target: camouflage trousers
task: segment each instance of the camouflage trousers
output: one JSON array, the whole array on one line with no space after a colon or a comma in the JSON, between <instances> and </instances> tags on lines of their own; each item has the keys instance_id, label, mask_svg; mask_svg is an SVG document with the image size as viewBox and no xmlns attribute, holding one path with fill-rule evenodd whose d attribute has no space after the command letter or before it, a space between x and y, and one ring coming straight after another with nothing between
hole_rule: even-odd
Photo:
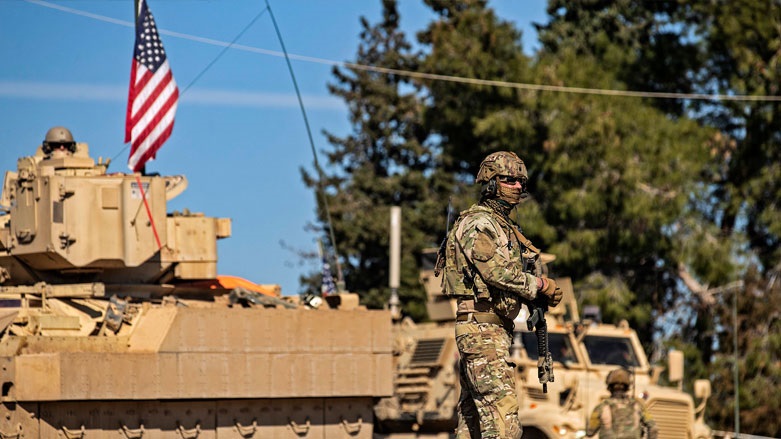
<instances>
[{"instance_id":1,"label":"camouflage trousers","mask_svg":"<svg viewBox=\"0 0 781 439\"><path fill-rule=\"evenodd\" d=\"M458 406L458 425L456 432L456 439L475 439L479 438L502 439L521 439L522 428L518 414L518 405L513 367L508 362L511 337L502 327L487 323L458 322L455 329L457 346L460 354L459 366L461 390Z\"/></svg>"}]
</instances>

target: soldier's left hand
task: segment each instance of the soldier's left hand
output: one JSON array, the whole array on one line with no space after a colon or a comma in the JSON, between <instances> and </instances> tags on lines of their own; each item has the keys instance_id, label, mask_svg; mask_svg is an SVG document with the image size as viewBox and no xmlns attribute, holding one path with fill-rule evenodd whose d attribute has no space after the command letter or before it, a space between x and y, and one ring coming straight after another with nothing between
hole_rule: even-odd
<instances>
[{"instance_id":1,"label":"soldier's left hand","mask_svg":"<svg viewBox=\"0 0 781 439\"><path fill-rule=\"evenodd\" d=\"M541 294L547 296L548 300L549 306L554 307L558 305L562 299L563 293L554 280L546 277L542 277L543 285L540 291Z\"/></svg>"},{"instance_id":2,"label":"soldier's left hand","mask_svg":"<svg viewBox=\"0 0 781 439\"><path fill-rule=\"evenodd\" d=\"M563 291L557 286L554 292L553 299L549 300L550 306L555 307L560 303L563 297Z\"/></svg>"}]
</instances>

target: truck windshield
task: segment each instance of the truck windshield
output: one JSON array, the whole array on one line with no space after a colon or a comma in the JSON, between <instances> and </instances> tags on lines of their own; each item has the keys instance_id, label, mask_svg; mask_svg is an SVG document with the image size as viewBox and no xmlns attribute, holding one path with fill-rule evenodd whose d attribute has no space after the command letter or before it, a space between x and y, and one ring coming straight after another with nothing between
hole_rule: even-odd
<instances>
[{"instance_id":1,"label":"truck windshield","mask_svg":"<svg viewBox=\"0 0 781 439\"><path fill-rule=\"evenodd\" d=\"M630 339L622 337L615 337L591 335L586 335L583 340L587 353L592 364L599 365L613 365L625 367L637 367L639 364Z\"/></svg>"},{"instance_id":2,"label":"truck windshield","mask_svg":"<svg viewBox=\"0 0 781 439\"><path fill-rule=\"evenodd\" d=\"M566 334L558 333L548 333L549 345L549 350L554 361L564 364L571 363L576 363L578 359L574 356L572 345ZM532 332L522 332L522 337L524 348L529 358L536 360L538 356L536 335Z\"/></svg>"}]
</instances>

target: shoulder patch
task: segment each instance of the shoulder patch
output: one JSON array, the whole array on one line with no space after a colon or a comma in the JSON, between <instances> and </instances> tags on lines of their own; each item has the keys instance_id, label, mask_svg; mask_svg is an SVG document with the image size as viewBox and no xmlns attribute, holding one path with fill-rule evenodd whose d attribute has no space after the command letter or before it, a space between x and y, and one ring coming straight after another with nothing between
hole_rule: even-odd
<instances>
[{"instance_id":1,"label":"shoulder patch","mask_svg":"<svg viewBox=\"0 0 781 439\"><path fill-rule=\"evenodd\" d=\"M483 232L478 232L476 235L473 248L472 255L475 260L483 262L487 261L495 255L497 247L495 241L487 234Z\"/></svg>"}]
</instances>

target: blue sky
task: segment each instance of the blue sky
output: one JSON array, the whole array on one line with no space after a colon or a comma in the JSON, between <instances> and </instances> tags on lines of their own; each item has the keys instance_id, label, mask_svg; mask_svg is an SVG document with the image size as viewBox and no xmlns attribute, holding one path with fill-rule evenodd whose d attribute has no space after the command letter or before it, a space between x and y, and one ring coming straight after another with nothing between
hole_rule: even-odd
<instances>
[{"instance_id":1,"label":"blue sky","mask_svg":"<svg viewBox=\"0 0 781 439\"><path fill-rule=\"evenodd\" d=\"M299 293L299 275L318 269L317 264L300 260L296 251L312 252L317 250L316 236L305 227L315 221L315 194L301 183L299 168L313 170L313 156L285 59L274 52L282 52L269 13L263 14L235 43L241 47L229 50L204 72L224 48L218 42L229 43L266 7L265 0L147 0L160 31L181 94L173 135L146 169L163 175L186 174L190 188L168 204L168 211L187 209L211 216L232 218L233 236L219 242L219 273L240 276L258 283L282 285L283 295ZM0 171L15 170L17 157L32 155L50 126L63 125L71 129L77 141L89 143L91 156L113 159L108 172L127 172L128 151L123 143L127 91L133 42L133 0L88 0L48 1L6 0L0 3ZM360 15L376 23L381 15L380 0L340 0L334 1L268 0L289 54L337 62L353 60L359 40ZM330 147L321 133L325 130L342 136L350 131L345 104L328 94L327 83L333 81L330 62L291 60L318 151ZM502 18L515 22L524 33L523 44L528 53L535 46L536 34L530 23L545 21L545 0L497 0L489 3ZM402 27L411 34L424 28L432 17L420 1L399 0Z\"/></svg>"}]
</instances>

